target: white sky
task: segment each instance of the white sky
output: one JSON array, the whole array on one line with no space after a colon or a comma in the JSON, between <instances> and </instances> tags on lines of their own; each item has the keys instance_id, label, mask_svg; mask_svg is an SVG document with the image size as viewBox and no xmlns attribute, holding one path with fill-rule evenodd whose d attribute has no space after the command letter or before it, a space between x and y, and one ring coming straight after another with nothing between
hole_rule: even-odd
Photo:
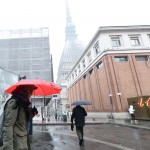
<instances>
[{"instance_id":1,"label":"white sky","mask_svg":"<svg viewBox=\"0 0 150 150\"><path fill-rule=\"evenodd\" d=\"M33 28L49 27L50 43L50 49L53 56L54 70L54 78L56 82L57 77L57 73L59 62L60 57L64 46L65 38L66 12L66 0L0 0L0 30L7 29ZM129 25L150 25L150 11L149 13L150 1L148 0L68 0L69 4L70 11L73 23L76 27L76 31L78 35L79 39L86 43L88 43L94 35L97 30L99 26L111 26L116 25L114 26L124 25L122 26Z\"/></svg>"}]
</instances>

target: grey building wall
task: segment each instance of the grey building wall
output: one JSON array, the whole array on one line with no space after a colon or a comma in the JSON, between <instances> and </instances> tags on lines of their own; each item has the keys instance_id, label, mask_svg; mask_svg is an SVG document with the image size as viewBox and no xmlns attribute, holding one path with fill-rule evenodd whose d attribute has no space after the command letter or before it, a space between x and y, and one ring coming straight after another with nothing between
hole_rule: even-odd
<instances>
[{"instance_id":1,"label":"grey building wall","mask_svg":"<svg viewBox=\"0 0 150 150\"><path fill-rule=\"evenodd\" d=\"M26 76L27 79L43 79L47 81L53 81L52 60L51 53L50 55L49 36L49 32L48 28L40 28L36 29L28 29L10 30L0 31L0 66L6 69L14 72L20 75L21 76Z\"/></svg>"}]
</instances>

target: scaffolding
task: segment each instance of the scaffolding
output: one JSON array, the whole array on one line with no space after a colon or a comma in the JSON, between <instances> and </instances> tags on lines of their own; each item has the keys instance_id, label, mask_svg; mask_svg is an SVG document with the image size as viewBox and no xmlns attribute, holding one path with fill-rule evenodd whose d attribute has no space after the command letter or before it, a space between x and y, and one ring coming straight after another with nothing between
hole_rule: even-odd
<instances>
[{"instance_id":1,"label":"scaffolding","mask_svg":"<svg viewBox=\"0 0 150 150\"><path fill-rule=\"evenodd\" d=\"M26 76L27 79L42 79L48 81L53 81L52 61L50 52L49 39L49 32L48 28L38 28L36 29L28 29L8 30L1 30L0 33L0 66L1 66L6 69L14 72L20 75L21 76Z\"/></svg>"}]
</instances>

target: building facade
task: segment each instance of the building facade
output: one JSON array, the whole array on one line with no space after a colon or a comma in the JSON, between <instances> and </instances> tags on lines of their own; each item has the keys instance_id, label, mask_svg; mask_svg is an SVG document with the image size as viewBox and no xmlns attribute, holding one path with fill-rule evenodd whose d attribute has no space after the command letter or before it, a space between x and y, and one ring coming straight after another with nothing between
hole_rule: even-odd
<instances>
[{"instance_id":1,"label":"building facade","mask_svg":"<svg viewBox=\"0 0 150 150\"><path fill-rule=\"evenodd\" d=\"M49 38L49 32L48 28L40 28L36 29L28 29L10 30L6 30L0 31L0 66L5 69L11 71L12 71L20 75L21 77L26 76L27 79L43 79L47 81L53 81L52 59L52 57L50 53Z\"/></svg>"},{"instance_id":2,"label":"building facade","mask_svg":"<svg viewBox=\"0 0 150 150\"><path fill-rule=\"evenodd\" d=\"M71 103L77 99L84 99L91 100L93 104L85 107L91 116L100 117L107 117L108 113L112 113L114 118L128 118L128 103L127 99L133 97L148 95L150 95L149 87L150 83L150 64L149 60L150 50L150 26L112 26L100 27L90 42L85 51L67 77L68 85L67 83L68 99L70 107Z\"/></svg>"}]
</instances>

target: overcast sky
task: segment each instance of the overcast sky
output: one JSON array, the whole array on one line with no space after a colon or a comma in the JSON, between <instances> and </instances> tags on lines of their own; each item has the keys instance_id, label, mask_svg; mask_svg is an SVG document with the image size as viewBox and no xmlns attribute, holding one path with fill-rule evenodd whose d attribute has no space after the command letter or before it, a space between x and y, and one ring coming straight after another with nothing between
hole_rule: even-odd
<instances>
[{"instance_id":1,"label":"overcast sky","mask_svg":"<svg viewBox=\"0 0 150 150\"><path fill-rule=\"evenodd\" d=\"M0 30L7 29L33 28L49 27L50 43L50 50L53 56L54 70L54 78L56 82L57 77L57 73L59 61L62 51L64 47L65 37L66 13L66 0L0 0ZM76 27L76 31L80 40L87 44L98 29L99 26L111 26L116 25L114 26L127 25L150 25L150 11L149 13L150 1L148 0L68 0L69 4L70 11L73 23Z\"/></svg>"}]
</instances>

